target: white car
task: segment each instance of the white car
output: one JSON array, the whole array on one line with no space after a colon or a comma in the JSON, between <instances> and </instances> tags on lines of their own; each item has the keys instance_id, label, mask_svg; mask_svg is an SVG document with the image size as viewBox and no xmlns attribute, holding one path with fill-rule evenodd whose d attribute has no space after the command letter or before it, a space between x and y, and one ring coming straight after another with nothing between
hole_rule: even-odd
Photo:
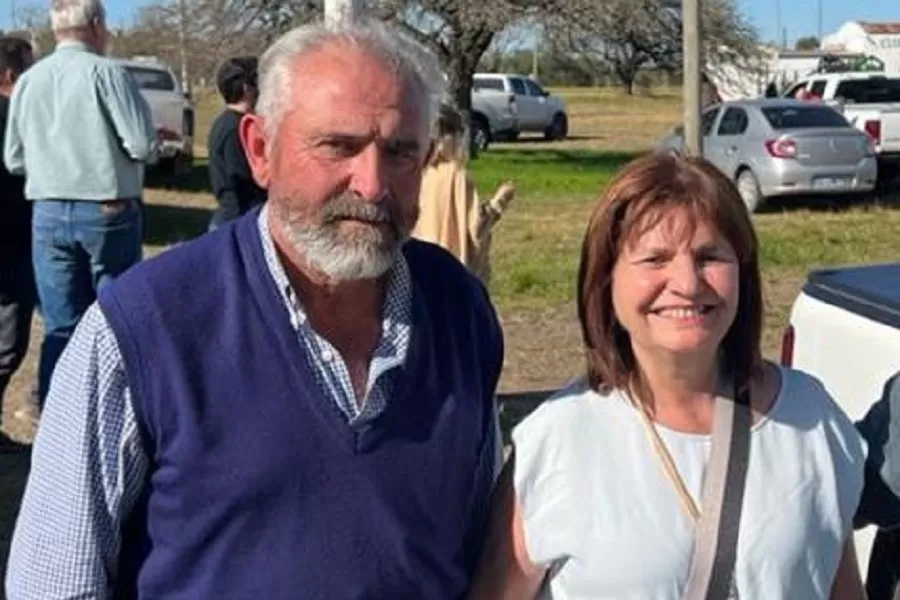
<instances>
[{"instance_id":1,"label":"white car","mask_svg":"<svg viewBox=\"0 0 900 600\"><path fill-rule=\"evenodd\" d=\"M476 73L473 78L473 138L478 139L479 134L487 134L485 142L505 139L514 141L522 132L534 132L543 133L548 140L564 139L568 134L569 122L566 105L563 99L544 90L538 82L524 75L496 73ZM485 105L495 108L495 112L506 116L503 123L498 124L491 121L489 114L485 114L485 122L482 130L478 128L477 115L482 112L478 108Z\"/></svg>"},{"instance_id":2,"label":"white car","mask_svg":"<svg viewBox=\"0 0 900 600\"><path fill-rule=\"evenodd\" d=\"M160 156L155 168L174 173L182 167L191 165L193 160L193 148L195 115L193 102L184 91L178 79L169 67L154 57L134 57L130 59L119 59L122 65L136 81L151 110L155 127L160 136Z\"/></svg>"}]
</instances>

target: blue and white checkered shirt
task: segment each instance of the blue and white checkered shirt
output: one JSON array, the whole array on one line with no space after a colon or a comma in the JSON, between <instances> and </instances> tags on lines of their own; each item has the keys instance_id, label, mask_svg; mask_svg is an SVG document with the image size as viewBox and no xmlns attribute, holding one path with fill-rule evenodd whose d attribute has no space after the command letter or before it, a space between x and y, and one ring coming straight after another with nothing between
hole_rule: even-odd
<instances>
[{"instance_id":1,"label":"blue and white checkered shirt","mask_svg":"<svg viewBox=\"0 0 900 600\"><path fill-rule=\"evenodd\" d=\"M20 511L7 572L6 590L9 600L105 599L111 597L120 547L120 527L141 493L150 462L141 444L126 375L115 336L96 303L86 312L55 371L33 450L32 471ZM267 265L291 312L291 320L320 387L334 400L351 423L361 424L376 418L387 405L397 368L405 362L410 339L412 294L409 268L402 256L389 273L383 315L382 336L371 361L366 398L358 405L346 365L338 352L312 329L278 258L267 226L267 209L261 210L258 221ZM498 469L503 449L497 441L484 447L494 452ZM499 438L499 428L495 418L495 439Z\"/></svg>"}]
</instances>

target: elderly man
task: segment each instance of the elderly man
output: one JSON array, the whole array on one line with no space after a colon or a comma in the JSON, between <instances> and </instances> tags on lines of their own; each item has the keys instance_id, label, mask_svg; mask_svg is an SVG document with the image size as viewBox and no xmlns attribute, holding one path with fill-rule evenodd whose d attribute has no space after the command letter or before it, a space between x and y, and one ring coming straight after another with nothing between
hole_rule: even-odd
<instances>
[{"instance_id":1,"label":"elderly man","mask_svg":"<svg viewBox=\"0 0 900 600\"><path fill-rule=\"evenodd\" d=\"M132 79L112 60L102 57L107 39L103 7L98 0L53 0L49 18L58 43L55 51L22 76L12 94L4 153L5 162L10 172L26 175L26 197L35 203L33 218L33 263L45 330L38 375L40 400L46 397L53 368L81 316L96 297L97 289L141 259L141 198L143 181L143 162L152 156L157 140L149 110Z\"/></svg>"},{"instance_id":2,"label":"elderly man","mask_svg":"<svg viewBox=\"0 0 900 600\"><path fill-rule=\"evenodd\" d=\"M444 81L433 56L399 32L375 22L301 26L281 38L261 57L259 112L242 117L239 131L256 181L269 191L265 207L139 265L100 292L99 302L87 312L59 365L33 452L33 468L14 537L7 583L9 600L110 597L185 599L458 599L465 591L480 551L488 502L500 456L493 396L502 363L502 333L483 286L440 247L407 238L417 216L418 191Z\"/></svg>"},{"instance_id":3,"label":"elderly man","mask_svg":"<svg viewBox=\"0 0 900 600\"><path fill-rule=\"evenodd\" d=\"M21 176L11 175L0 159L0 407L7 387L13 375L21 364L27 350L36 294L31 259L31 205L26 200L24 194L24 180ZM0 37L0 146L2 148L9 107L9 99L16 81L33 64L32 46L25 40L14 37ZM0 453L21 450L25 447L15 443L0 432Z\"/></svg>"}]
</instances>

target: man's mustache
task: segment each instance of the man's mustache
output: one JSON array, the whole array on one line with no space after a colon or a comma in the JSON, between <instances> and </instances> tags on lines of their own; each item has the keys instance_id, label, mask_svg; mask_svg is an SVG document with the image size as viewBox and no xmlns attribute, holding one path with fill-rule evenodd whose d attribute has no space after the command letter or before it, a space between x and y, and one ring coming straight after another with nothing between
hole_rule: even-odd
<instances>
[{"instance_id":1,"label":"man's mustache","mask_svg":"<svg viewBox=\"0 0 900 600\"><path fill-rule=\"evenodd\" d=\"M330 224L341 220L350 219L379 224L388 224L397 225L397 220L389 201L384 201L377 203L364 202L355 197L341 196L326 203L319 211L319 217L322 224Z\"/></svg>"}]
</instances>

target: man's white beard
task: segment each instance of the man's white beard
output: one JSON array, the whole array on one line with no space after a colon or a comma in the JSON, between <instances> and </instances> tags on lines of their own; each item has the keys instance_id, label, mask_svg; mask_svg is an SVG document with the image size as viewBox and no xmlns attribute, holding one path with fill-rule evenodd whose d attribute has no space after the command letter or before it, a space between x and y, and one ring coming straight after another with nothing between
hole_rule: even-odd
<instances>
[{"instance_id":1,"label":"man's white beard","mask_svg":"<svg viewBox=\"0 0 900 600\"><path fill-rule=\"evenodd\" d=\"M345 239L341 239L336 230L327 226L314 226L298 228L285 224L285 233L296 251L305 258L309 266L320 272L334 282L376 279L387 273L396 260L405 238L390 245L381 240L371 239L349 241ZM365 236L370 239L375 236Z\"/></svg>"}]
</instances>

